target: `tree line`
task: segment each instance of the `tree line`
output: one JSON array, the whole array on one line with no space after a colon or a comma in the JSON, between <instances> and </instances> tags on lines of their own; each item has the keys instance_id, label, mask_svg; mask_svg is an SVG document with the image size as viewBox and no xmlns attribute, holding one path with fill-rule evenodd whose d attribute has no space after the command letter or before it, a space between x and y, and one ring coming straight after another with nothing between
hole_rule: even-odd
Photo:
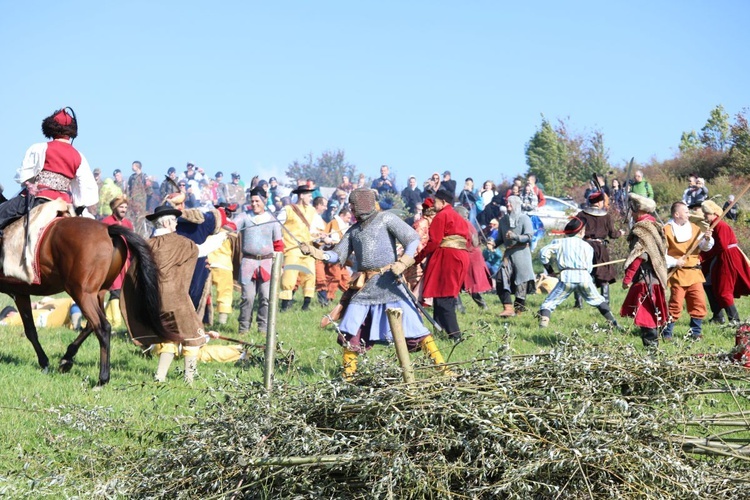
<instances>
[{"instance_id":1,"label":"tree line","mask_svg":"<svg viewBox=\"0 0 750 500\"><path fill-rule=\"evenodd\" d=\"M582 132L572 129L569 117L552 122L542 114L540 126L525 145L525 153L528 170L525 174L535 174L547 193L556 196L566 195L588 181L593 172L607 177L611 173L623 175L626 166L613 166L603 132L597 129ZM704 126L697 132L693 130L683 132L678 143L678 153L672 158L661 161L651 160L636 166L647 171L660 171L671 178L686 179L692 172L709 181L720 176L738 177L750 175L750 130L747 117L748 109L744 108L731 119L722 105L717 105L710 113ZM324 151L317 159L310 153L301 161L295 160L287 167L285 174L293 182L299 179L312 179L320 186L338 186L345 175L354 182L359 174L355 165L346 160L344 150Z\"/></svg>"}]
</instances>

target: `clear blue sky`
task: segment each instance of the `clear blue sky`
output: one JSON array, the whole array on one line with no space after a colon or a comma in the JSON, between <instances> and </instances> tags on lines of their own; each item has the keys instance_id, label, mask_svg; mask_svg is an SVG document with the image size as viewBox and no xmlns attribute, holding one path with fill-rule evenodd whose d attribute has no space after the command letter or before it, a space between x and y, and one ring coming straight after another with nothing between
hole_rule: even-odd
<instances>
[{"instance_id":1,"label":"clear blue sky","mask_svg":"<svg viewBox=\"0 0 750 500\"><path fill-rule=\"evenodd\" d=\"M0 0L0 111L0 180L10 195L19 189L12 179L28 145L42 141L40 121L58 107L72 106L79 117L80 136L74 143L106 177L117 167L129 176L131 161L142 160L145 173L162 175L170 165L182 170L188 160L211 172L239 170L246 180L255 174L280 176L290 162L328 150L344 149L348 160L369 176L377 175L380 164L389 164L401 187L410 173L423 180L433 171L449 169L460 182L469 174L478 182L512 176L526 171L524 147L541 123L541 113L553 121L568 116L575 131L602 130L612 163L620 166L633 155L639 161L670 158L676 151L681 132L702 128L712 108L721 103L731 116L750 104L748 49L750 45L750 1L511 2L491 1L202 1L86 1L56 2Z\"/></svg>"}]
</instances>

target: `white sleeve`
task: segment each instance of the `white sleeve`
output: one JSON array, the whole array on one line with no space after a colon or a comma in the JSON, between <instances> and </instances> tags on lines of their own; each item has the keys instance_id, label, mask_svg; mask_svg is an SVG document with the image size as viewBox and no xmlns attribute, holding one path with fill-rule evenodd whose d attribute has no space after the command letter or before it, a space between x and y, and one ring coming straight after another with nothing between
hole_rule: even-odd
<instances>
[{"instance_id":1,"label":"white sleeve","mask_svg":"<svg viewBox=\"0 0 750 500\"><path fill-rule=\"evenodd\" d=\"M70 186L73 204L78 207L83 206L90 206L99 204L99 189L89 165L85 157L81 153L81 164L77 169L75 178L71 182Z\"/></svg>"},{"instance_id":2,"label":"white sleeve","mask_svg":"<svg viewBox=\"0 0 750 500\"><path fill-rule=\"evenodd\" d=\"M35 143L26 152L21 167L18 168L15 180L17 183L22 184L36 176L43 168L46 156L47 143Z\"/></svg>"},{"instance_id":3,"label":"white sleeve","mask_svg":"<svg viewBox=\"0 0 750 500\"><path fill-rule=\"evenodd\" d=\"M227 237L227 233L223 231L216 234L210 235L206 238L205 242L196 246L198 246L199 253L198 257L205 257L214 251L221 247L224 241Z\"/></svg>"}]
</instances>

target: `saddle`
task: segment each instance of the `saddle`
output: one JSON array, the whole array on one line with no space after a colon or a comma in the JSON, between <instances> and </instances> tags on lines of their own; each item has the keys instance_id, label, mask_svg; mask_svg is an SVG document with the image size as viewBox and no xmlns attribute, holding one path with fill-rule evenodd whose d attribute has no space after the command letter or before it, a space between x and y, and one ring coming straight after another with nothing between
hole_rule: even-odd
<instances>
[{"instance_id":1,"label":"saddle","mask_svg":"<svg viewBox=\"0 0 750 500\"><path fill-rule=\"evenodd\" d=\"M31 209L29 217L28 240L26 236L26 215L4 228L2 242L0 246L0 261L2 273L5 277L15 278L23 282L31 284L40 284L40 279L38 268L38 250L39 244L46 230L52 222L58 218L74 215L73 207L63 200L57 199L39 205Z\"/></svg>"}]
</instances>

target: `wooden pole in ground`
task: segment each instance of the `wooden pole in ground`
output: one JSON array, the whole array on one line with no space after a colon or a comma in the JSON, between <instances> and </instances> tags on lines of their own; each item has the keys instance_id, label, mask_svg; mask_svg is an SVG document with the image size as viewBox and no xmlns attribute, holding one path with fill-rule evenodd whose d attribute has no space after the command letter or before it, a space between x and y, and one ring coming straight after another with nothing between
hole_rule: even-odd
<instances>
[{"instance_id":1,"label":"wooden pole in ground","mask_svg":"<svg viewBox=\"0 0 750 500\"><path fill-rule=\"evenodd\" d=\"M264 387L269 393L272 389L273 381L274 361L276 349L276 321L278 308L280 283L284 257L283 252L274 252L270 280L269 305L265 351L264 370Z\"/></svg>"},{"instance_id":2,"label":"wooden pole in ground","mask_svg":"<svg viewBox=\"0 0 750 500\"><path fill-rule=\"evenodd\" d=\"M406 341L404 336L402 319L403 311L399 308L387 308L386 312L394 341L397 355L402 371L404 382L411 383L415 381L414 371L411 362Z\"/></svg>"}]
</instances>

